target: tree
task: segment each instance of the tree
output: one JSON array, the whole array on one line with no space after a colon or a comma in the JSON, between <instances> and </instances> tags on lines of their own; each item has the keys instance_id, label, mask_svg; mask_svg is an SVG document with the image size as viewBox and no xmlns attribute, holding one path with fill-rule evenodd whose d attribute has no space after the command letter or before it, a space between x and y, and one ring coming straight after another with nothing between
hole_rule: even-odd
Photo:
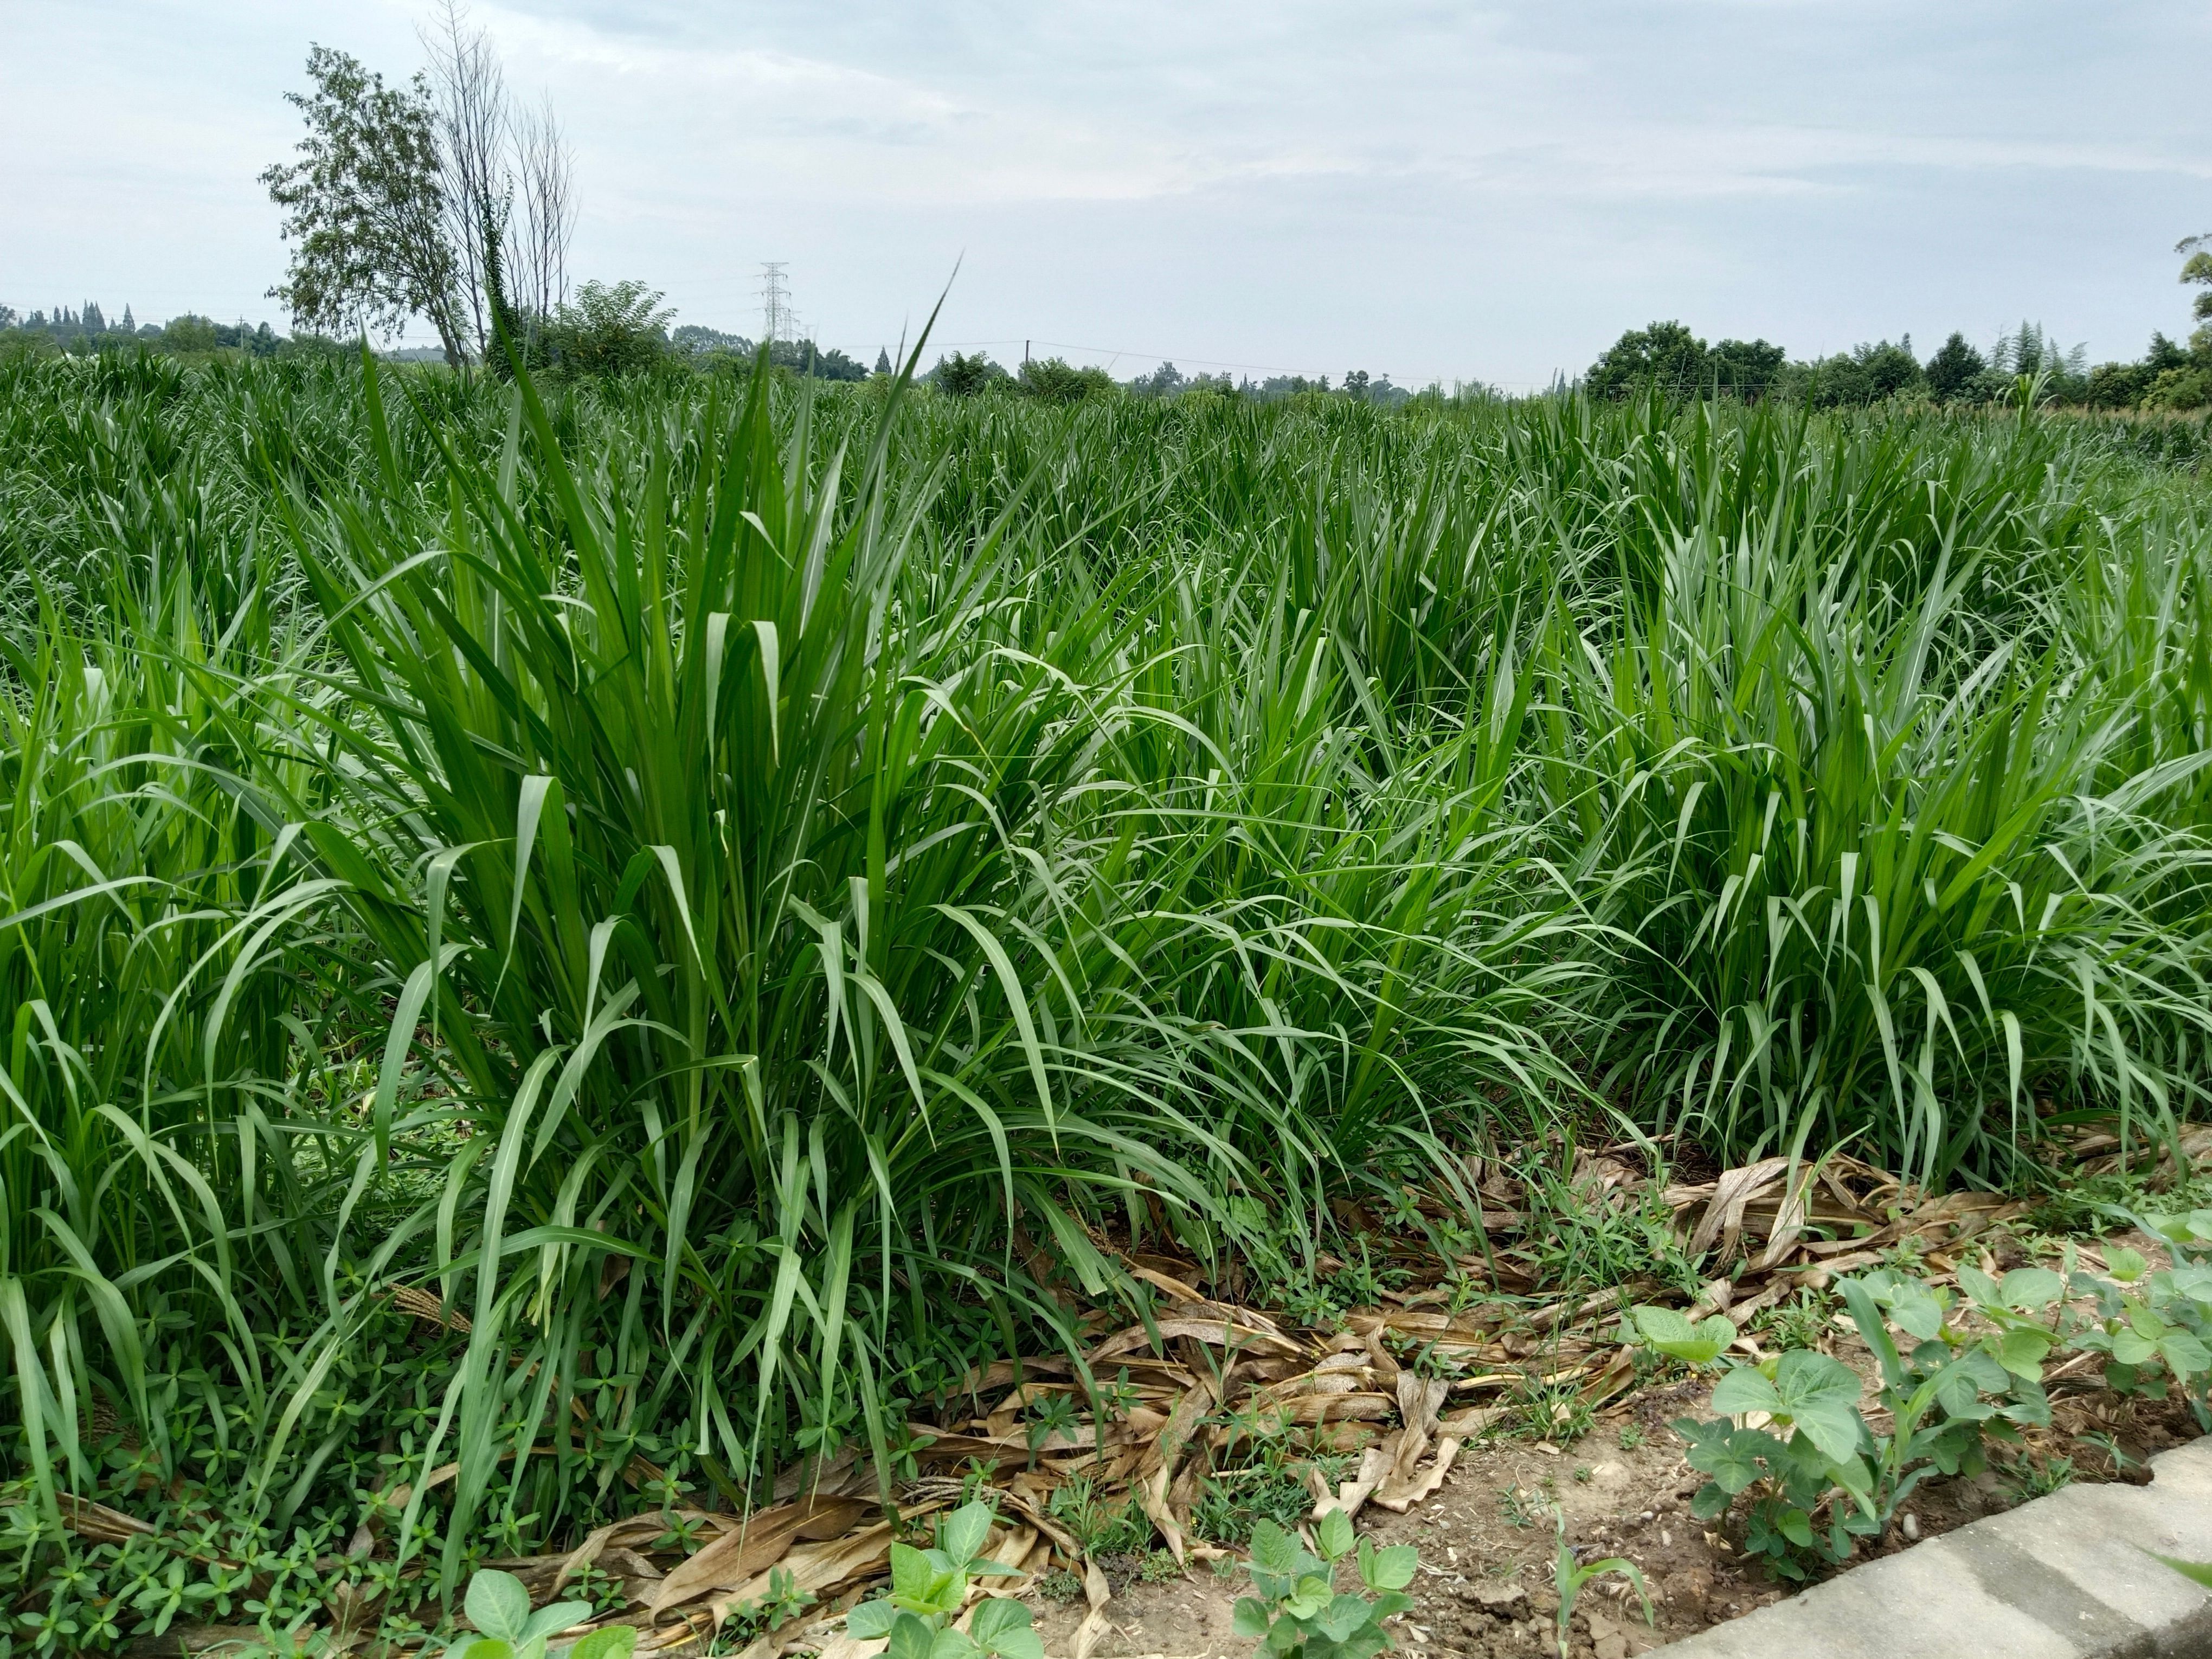
<instances>
[{"instance_id":1,"label":"tree","mask_svg":"<svg viewBox=\"0 0 2212 1659\"><path fill-rule=\"evenodd\" d=\"M217 326L210 319L186 313L170 319L162 331L162 346L170 352L195 353L213 351L220 344Z\"/></svg>"},{"instance_id":2,"label":"tree","mask_svg":"<svg viewBox=\"0 0 2212 1659\"><path fill-rule=\"evenodd\" d=\"M1023 366L1017 388L1024 394L1046 403L1066 404L1076 403L1093 396L1108 395L1118 389L1104 369L1095 367L1075 368L1059 357L1026 362Z\"/></svg>"},{"instance_id":3,"label":"tree","mask_svg":"<svg viewBox=\"0 0 2212 1659\"><path fill-rule=\"evenodd\" d=\"M2176 252L2189 254L2179 278L2184 284L2206 284L2207 291L2195 295L2192 304L2192 316L2201 321L2212 322L2212 232L2185 239L2176 245Z\"/></svg>"},{"instance_id":4,"label":"tree","mask_svg":"<svg viewBox=\"0 0 2212 1659\"><path fill-rule=\"evenodd\" d=\"M287 215L283 234L294 245L285 282L269 292L289 306L295 328L348 334L367 327L389 338L413 315L427 319L438 333L448 362L458 367L465 358L454 254L445 230L439 151L427 85L420 75L406 88L392 88L348 54L315 45L307 61L313 93L285 94L307 122L295 161L270 167L259 178Z\"/></svg>"},{"instance_id":5,"label":"tree","mask_svg":"<svg viewBox=\"0 0 2212 1659\"><path fill-rule=\"evenodd\" d=\"M1720 391L1730 392L1746 400L1754 401L1766 395L1782 373L1785 362L1784 349L1761 338L1750 341L1724 339L1713 345L1705 363L1707 378Z\"/></svg>"},{"instance_id":6,"label":"tree","mask_svg":"<svg viewBox=\"0 0 2212 1659\"><path fill-rule=\"evenodd\" d=\"M1139 396L1171 397L1180 392L1186 385L1185 378L1172 362L1164 362L1149 375L1140 375L1131 380L1129 389Z\"/></svg>"},{"instance_id":7,"label":"tree","mask_svg":"<svg viewBox=\"0 0 2212 1659\"><path fill-rule=\"evenodd\" d=\"M1370 377L1366 370L1347 371L1344 378L1342 389L1345 395L1356 399L1364 399L1367 395Z\"/></svg>"},{"instance_id":8,"label":"tree","mask_svg":"<svg viewBox=\"0 0 2212 1659\"><path fill-rule=\"evenodd\" d=\"M771 342L769 351L770 363L794 374L827 380L856 382L867 379L866 372L859 362L836 348L819 348L813 341L778 341Z\"/></svg>"},{"instance_id":9,"label":"tree","mask_svg":"<svg viewBox=\"0 0 2212 1659\"><path fill-rule=\"evenodd\" d=\"M458 0L445 0L429 25L417 32L430 61L429 101L436 124L442 216L477 351L490 359L503 305L526 357L537 332L567 297L567 256L575 217L572 156L549 103L532 112L517 112L488 33L470 26Z\"/></svg>"},{"instance_id":10,"label":"tree","mask_svg":"<svg viewBox=\"0 0 2212 1659\"><path fill-rule=\"evenodd\" d=\"M1656 321L1643 330L1627 331L1599 358L1586 376L1586 386L1592 396L1616 398L1654 384L1679 396L1700 391L1707 378L1708 354L1706 344L1678 321Z\"/></svg>"},{"instance_id":11,"label":"tree","mask_svg":"<svg viewBox=\"0 0 2212 1659\"><path fill-rule=\"evenodd\" d=\"M664 295L637 281L624 281L611 286L594 282L582 283L573 301L558 306L547 331L553 356L561 365L575 373L605 374L631 373L653 367L668 349L665 328L674 312L659 305Z\"/></svg>"},{"instance_id":12,"label":"tree","mask_svg":"<svg viewBox=\"0 0 2212 1659\"><path fill-rule=\"evenodd\" d=\"M704 356L714 352L749 357L754 350L753 343L745 337L695 324L677 327L671 332L670 342L672 349L687 356Z\"/></svg>"},{"instance_id":13,"label":"tree","mask_svg":"<svg viewBox=\"0 0 2212 1659\"><path fill-rule=\"evenodd\" d=\"M939 389L953 397L965 398L980 394L992 380L1006 378L1006 372L982 353L964 356L957 352L941 359L932 374Z\"/></svg>"},{"instance_id":14,"label":"tree","mask_svg":"<svg viewBox=\"0 0 2212 1659\"><path fill-rule=\"evenodd\" d=\"M1954 331L1926 365L1925 376L1931 394L1941 402L1954 403L1968 399L1988 365L1982 355L1967 342L1962 333Z\"/></svg>"},{"instance_id":15,"label":"tree","mask_svg":"<svg viewBox=\"0 0 2212 1659\"><path fill-rule=\"evenodd\" d=\"M879 347L879 353L873 372L880 375L889 375L893 372L891 363L888 355L887 349Z\"/></svg>"}]
</instances>

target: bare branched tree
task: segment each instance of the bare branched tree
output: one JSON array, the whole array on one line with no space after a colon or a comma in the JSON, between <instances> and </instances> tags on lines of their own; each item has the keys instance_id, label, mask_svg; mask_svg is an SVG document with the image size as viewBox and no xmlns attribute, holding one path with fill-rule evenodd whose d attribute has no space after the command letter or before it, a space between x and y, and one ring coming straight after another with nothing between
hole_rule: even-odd
<instances>
[{"instance_id":1,"label":"bare branched tree","mask_svg":"<svg viewBox=\"0 0 2212 1659\"><path fill-rule=\"evenodd\" d=\"M576 219L572 158L549 102L533 112L517 112L489 33L471 23L459 0L443 0L419 34L428 57L439 130L443 205L479 355L489 346L493 331L490 276L498 270L505 301L526 328L536 329L566 296L566 256Z\"/></svg>"},{"instance_id":2,"label":"bare branched tree","mask_svg":"<svg viewBox=\"0 0 2212 1659\"><path fill-rule=\"evenodd\" d=\"M548 98L534 113L520 117L512 127L516 159L519 215L509 224L510 270L516 299L535 319L550 318L568 298L567 252L574 233L576 214L572 155Z\"/></svg>"}]
</instances>

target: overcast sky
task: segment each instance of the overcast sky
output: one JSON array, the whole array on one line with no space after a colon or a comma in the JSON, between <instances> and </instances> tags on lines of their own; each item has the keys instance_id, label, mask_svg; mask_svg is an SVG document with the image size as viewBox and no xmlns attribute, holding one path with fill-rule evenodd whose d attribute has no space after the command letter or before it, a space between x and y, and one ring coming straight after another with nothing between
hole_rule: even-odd
<instances>
[{"instance_id":1,"label":"overcast sky","mask_svg":"<svg viewBox=\"0 0 2212 1659\"><path fill-rule=\"evenodd\" d=\"M2101 358L2139 356L2152 330L2187 331L2174 240L2212 228L2212 9L2201 0L1608 0L1498 5L1296 0L738 2L510 0L477 5L518 91L549 93L576 148L581 202L573 275L648 280L690 321L755 332L758 262L787 260L793 302L823 342L866 357L916 328L951 280L937 340L1109 362L1123 377L1156 363L1532 385L1581 368L1626 327L1678 317L1706 337L1765 336L1801 356L1908 331L1923 357L1954 327L1981 343L2026 317ZM297 136L286 105L311 40L346 49L394 77L418 66L415 3L280 4L270 0L0 0L0 301L24 310L94 301L149 320L184 310L284 322L262 295L283 270L276 215L254 177Z\"/></svg>"}]
</instances>

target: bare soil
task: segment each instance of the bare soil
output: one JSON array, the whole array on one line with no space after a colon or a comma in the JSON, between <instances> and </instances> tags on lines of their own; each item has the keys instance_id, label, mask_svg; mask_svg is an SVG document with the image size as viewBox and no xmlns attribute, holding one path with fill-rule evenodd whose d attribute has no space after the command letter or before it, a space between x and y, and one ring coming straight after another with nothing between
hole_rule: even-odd
<instances>
[{"instance_id":1,"label":"bare soil","mask_svg":"<svg viewBox=\"0 0 2212 1659\"><path fill-rule=\"evenodd\" d=\"M1740 1531L1694 1520L1688 1502L1705 1478L1688 1468L1669 1421L1703 1412L1709 1384L1692 1381L1643 1391L1606 1415L1595 1431L1571 1446L1510 1440L1467 1449L1436 1495L1403 1516L1368 1509L1360 1527L1378 1543L1418 1546L1423 1565L1410 1591L1417 1602L1394 1632L1406 1655L1520 1659L1553 1653L1557 1599L1552 1587L1556 1536L1548 1506L1556 1505L1582 1558L1620 1556L1638 1565L1651 1595L1655 1623L1647 1628L1635 1591L1617 1575L1591 1583L1576 1608L1571 1652L1578 1659L1626 1659L1779 1600L1805 1586L1776 1582L1739 1554ZM1092 1659L1243 1659L1252 1644L1232 1635L1233 1605L1244 1581L1196 1565L1180 1580L1118 1586ZM2030 1449L2039 1460L2072 1456L2075 1480L2146 1479L2144 1459L2196 1435L2185 1406L2085 1391L2055 1395L2053 1428L2035 1437ZM1881 1539L1863 1540L1854 1565L2014 1506L2032 1495L2010 1468L1921 1486L1898 1521ZM1072 1655L1085 1607L1036 1600L1036 1619L1048 1655ZM2111 1436L2130 1466L2117 1471L2104 1449L2078 1438L2086 1432Z\"/></svg>"}]
</instances>

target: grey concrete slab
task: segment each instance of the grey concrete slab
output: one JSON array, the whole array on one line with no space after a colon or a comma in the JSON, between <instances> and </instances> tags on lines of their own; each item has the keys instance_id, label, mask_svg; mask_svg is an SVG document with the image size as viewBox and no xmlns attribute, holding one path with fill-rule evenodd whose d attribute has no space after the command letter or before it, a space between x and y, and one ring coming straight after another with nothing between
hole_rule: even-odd
<instances>
[{"instance_id":1,"label":"grey concrete slab","mask_svg":"<svg viewBox=\"0 0 2212 1659\"><path fill-rule=\"evenodd\" d=\"M2212 1594L2147 1557L2146 1550L2195 1560L2212 1560L2212 1437L2153 1458L2154 1480L2147 1486L2077 1485L1851 1571L1797 1596L1666 1648L1682 1659L2182 1659L2212 1655Z\"/></svg>"}]
</instances>

